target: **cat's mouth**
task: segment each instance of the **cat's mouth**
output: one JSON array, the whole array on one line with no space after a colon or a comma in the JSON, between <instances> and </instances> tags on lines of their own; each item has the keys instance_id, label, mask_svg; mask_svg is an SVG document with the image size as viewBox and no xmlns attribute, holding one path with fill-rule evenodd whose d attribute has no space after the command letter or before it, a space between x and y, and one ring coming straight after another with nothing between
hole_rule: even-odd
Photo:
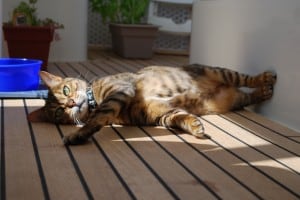
<instances>
[{"instance_id":1,"label":"cat's mouth","mask_svg":"<svg viewBox=\"0 0 300 200\"><path fill-rule=\"evenodd\" d=\"M75 124L80 127L83 126L85 121L86 121L88 114L89 108L88 103L86 99L87 98L82 97L77 99L73 103L70 108L71 110L71 117Z\"/></svg>"},{"instance_id":2,"label":"cat's mouth","mask_svg":"<svg viewBox=\"0 0 300 200\"><path fill-rule=\"evenodd\" d=\"M81 127L85 124L82 121L82 111L81 113L80 108L79 106L75 106L71 108L71 115L72 119L76 125L76 126Z\"/></svg>"},{"instance_id":3,"label":"cat's mouth","mask_svg":"<svg viewBox=\"0 0 300 200\"><path fill-rule=\"evenodd\" d=\"M96 106L96 102L94 98L93 92L91 88L87 88L85 92L83 90L79 90L78 92L78 96L74 99L68 101L67 105L71 110L71 118L76 125L76 126L80 126L80 127L84 125L84 123L87 119L89 111L95 108Z\"/></svg>"}]
</instances>

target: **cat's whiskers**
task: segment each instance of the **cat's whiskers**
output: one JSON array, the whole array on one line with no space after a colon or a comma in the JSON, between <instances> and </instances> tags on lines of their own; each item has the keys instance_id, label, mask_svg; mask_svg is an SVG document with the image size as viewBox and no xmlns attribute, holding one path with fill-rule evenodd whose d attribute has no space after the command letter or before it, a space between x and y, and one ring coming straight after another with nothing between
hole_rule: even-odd
<instances>
[{"instance_id":1,"label":"cat's whiskers","mask_svg":"<svg viewBox=\"0 0 300 200\"><path fill-rule=\"evenodd\" d=\"M71 116L73 119L73 120L77 127L81 127L84 126L84 125L83 121L82 123L78 116L79 114L79 107L73 107L71 114Z\"/></svg>"},{"instance_id":2,"label":"cat's whiskers","mask_svg":"<svg viewBox=\"0 0 300 200\"><path fill-rule=\"evenodd\" d=\"M76 76L75 79L81 79L82 76L80 71L79 75Z\"/></svg>"},{"instance_id":3,"label":"cat's whiskers","mask_svg":"<svg viewBox=\"0 0 300 200\"><path fill-rule=\"evenodd\" d=\"M84 80L88 80L88 78L87 78L89 73L91 72L87 70L84 76L83 77Z\"/></svg>"},{"instance_id":4,"label":"cat's whiskers","mask_svg":"<svg viewBox=\"0 0 300 200\"><path fill-rule=\"evenodd\" d=\"M77 93L78 97L76 97L81 99L83 98L86 98L86 91L82 90L78 90Z\"/></svg>"},{"instance_id":5,"label":"cat's whiskers","mask_svg":"<svg viewBox=\"0 0 300 200\"><path fill-rule=\"evenodd\" d=\"M87 96L86 91L81 89L82 90L78 90L77 92L76 101L76 106L78 107L78 111L79 113L85 110L86 107L87 109L87 105L83 105L86 103L87 103Z\"/></svg>"},{"instance_id":6,"label":"cat's whiskers","mask_svg":"<svg viewBox=\"0 0 300 200\"><path fill-rule=\"evenodd\" d=\"M90 86L94 81L94 80L98 79L98 77L93 77L88 83Z\"/></svg>"},{"instance_id":7,"label":"cat's whiskers","mask_svg":"<svg viewBox=\"0 0 300 200\"><path fill-rule=\"evenodd\" d=\"M78 79L82 79L90 83L88 76L90 72L90 71L87 70L85 73L85 75L83 75L80 71L80 73L77 77ZM92 81L93 80L96 80L94 79L98 77L93 77Z\"/></svg>"},{"instance_id":8,"label":"cat's whiskers","mask_svg":"<svg viewBox=\"0 0 300 200\"><path fill-rule=\"evenodd\" d=\"M82 74L81 71L77 77L77 79L82 79L86 80Z\"/></svg>"}]
</instances>

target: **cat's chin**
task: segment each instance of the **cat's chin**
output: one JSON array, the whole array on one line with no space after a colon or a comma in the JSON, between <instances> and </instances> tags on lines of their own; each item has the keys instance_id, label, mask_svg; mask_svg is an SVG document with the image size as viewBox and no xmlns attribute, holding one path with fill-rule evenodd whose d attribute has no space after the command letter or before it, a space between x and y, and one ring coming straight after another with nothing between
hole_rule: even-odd
<instances>
[{"instance_id":1,"label":"cat's chin","mask_svg":"<svg viewBox=\"0 0 300 200\"><path fill-rule=\"evenodd\" d=\"M86 105L84 104L79 105L81 106L76 106L72 107L71 117L75 124L80 127L84 125L84 121L86 121L88 114L88 107L86 103Z\"/></svg>"},{"instance_id":2,"label":"cat's chin","mask_svg":"<svg viewBox=\"0 0 300 200\"><path fill-rule=\"evenodd\" d=\"M77 99L75 100L76 104L77 105L73 107L75 108L71 108L73 109L81 115L79 116L83 115L86 115L88 112L88 103L86 99L86 96L84 95L79 95Z\"/></svg>"},{"instance_id":3,"label":"cat's chin","mask_svg":"<svg viewBox=\"0 0 300 200\"><path fill-rule=\"evenodd\" d=\"M83 116L84 114L83 118L84 117L86 116L84 115L88 115L88 109L89 111L88 104L85 100L79 107L79 111Z\"/></svg>"}]
</instances>

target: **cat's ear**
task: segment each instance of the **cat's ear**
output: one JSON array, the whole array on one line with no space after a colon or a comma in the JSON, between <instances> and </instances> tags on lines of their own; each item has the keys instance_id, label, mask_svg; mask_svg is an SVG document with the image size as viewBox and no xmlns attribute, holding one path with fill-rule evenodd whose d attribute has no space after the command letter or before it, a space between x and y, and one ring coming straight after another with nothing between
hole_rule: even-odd
<instances>
[{"instance_id":1,"label":"cat's ear","mask_svg":"<svg viewBox=\"0 0 300 200\"><path fill-rule=\"evenodd\" d=\"M46 115L44 109L44 107L40 108L30 113L29 113L27 117L28 121L33 122L48 122L49 120Z\"/></svg>"},{"instance_id":2,"label":"cat's ear","mask_svg":"<svg viewBox=\"0 0 300 200\"><path fill-rule=\"evenodd\" d=\"M43 81L47 86L51 88L61 83L63 79L60 77L52 74L45 71L40 71L40 76Z\"/></svg>"}]
</instances>

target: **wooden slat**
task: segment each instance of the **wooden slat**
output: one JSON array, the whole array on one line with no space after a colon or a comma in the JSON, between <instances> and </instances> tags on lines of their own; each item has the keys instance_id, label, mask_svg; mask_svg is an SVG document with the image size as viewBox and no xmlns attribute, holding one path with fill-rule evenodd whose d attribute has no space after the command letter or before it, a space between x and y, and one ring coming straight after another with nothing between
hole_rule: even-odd
<instances>
[{"instance_id":1,"label":"wooden slat","mask_svg":"<svg viewBox=\"0 0 300 200\"><path fill-rule=\"evenodd\" d=\"M206 189L204 183L197 180L188 172L173 159L165 153L148 137L135 127L128 127L125 129L121 128L117 128L117 130L127 142L128 145L135 150L136 154L143 158L144 161L150 169L154 171L157 176L162 183L167 185L169 190L171 190L175 197L179 197L181 199L193 199L195 198L194 194L199 193L196 198L210 199L214 197L218 196L214 191L210 191ZM141 138L141 140L138 139Z\"/></svg>"},{"instance_id":2,"label":"wooden slat","mask_svg":"<svg viewBox=\"0 0 300 200\"><path fill-rule=\"evenodd\" d=\"M98 78L99 77L103 77L108 75L108 73L104 71L100 68L90 62L84 62L80 63L80 64L89 70L92 74L96 74Z\"/></svg>"},{"instance_id":3,"label":"wooden slat","mask_svg":"<svg viewBox=\"0 0 300 200\"><path fill-rule=\"evenodd\" d=\"M242 130L248 133L252 134L252 138L257 142L261 141L269 146L273 145L271 148L265 149L267 154L272 155L275 157L280 156L278 155L288 158L292 156L299 158L300 152L299 143L292 140L288 137L285 137L284 135L276 133L270 129L266 129L266 128L246 119L246 118L240 116L235 113L229 113L222 117L217 120L222 121L221 125L225 125L223 124L229 123L233 129ZM298 174L300 171L300 163L296 164L297 168ZM247 139L241 138L245 141ZM260 148L260 146L257 147Z\"/></svg>"},{"instance_id":4,"label":"wooden slat","mask_svg":"<svg viewBox=\"0 0 300 200\"><path fill-rule=\"evenodd\" d=\"M85 190L88 190L95 199L129 199L129 196L125 189L120 182L103 156L99 151L95 145L94 146L92 142L82 146L78 146L70 147L71 152L74 157L75 161L79 168L82 175L82 179L86 182ZM64 135L68 135L70 133L75 131L77 129L72 126L61 126L61 129ZM119 191L114 194L110 191Z\"/></svg>"},{"instance_id":5,"label":"wooden slat","mask_svg":"<svg viewBox=\"0 0 300 200\"><path fill-rule=\"evenodd\" d=\"M32 199L32 194L38 199L43 199L44 197L43 187L41 183L41 177L39 173L42 171L38 168L37 161L38 157L37 156L33 144L33 139L28 128L28 124L27 123L26 118L23 101L21 100L4 100L4 116L2 116L4 119L4 137L5 147L4 151L5 155L5 181L6 195L7 199L18 199L21 197L25 199Z\"/></svg>"},{"instance_id":6,"label":"wooden slat","mask_svg":"<svg viewBox=\"0 0 300 200\"><path fill-rule=\"evenodd\" d=\"M281 194L287 196L291 198L299 195L298 187L297 180L299 180L299 176L295 176L295 174L290 172L286 169L280 169L283 167L255 150L252 149L244 143L240 142L239 140L235 139L229 134L225 131L231 127L225 126L219 126L218 124L214 124L214 118L218 116L205 116L204 119L206 119L205 126L208 127L207 132L212 135L214 141L232 155L240 160L234 164L238 167L242 168L246 167L252 170L251 177L252 178L256 177L255 183L258 178L261 183L256 185L263 187L267 190L264 194L270 193L270 197L274 198L278 195L275 195L270 191L275 188ZM259 161L263 164L257 165L254 163ZM241 138L247 135L240 135ZM286 179L282 179L283 176ZM268 163L271 162L271 164Z\"/></svg>"},{"instance_id":7,"label":"wooden slat","mask_svg":"<svg viewBox=\"0 0 300 200\"><path fill-rule=\"evenodd\" d=\"M272 177L272 181L276 183L277 181L289 190L291 190L298 194L298 185L294 183L298 182L298 178L295 173L299 175L300 158L275 146L268 142L259 138L243 129L217 116L210 117L210 116L204 118L207 119L218 127L226 127L225 134L233 138L234 141L237 141L235 147L229 149L233 152L242 157L258 169L259 169L262 174ZM285 179L281 180L282 175L279 171L285 172Z\"/></svg>"},{"instance_id":8,"label":"wooden slat","mask_svg":"<svg viewBox=\"0 0 300 200\"><path fill-rule=\"evenodd\" d=\"M122 59L111 57L105 57L105 60L108 62L110 62L125 68L129 70L127 71L136 71L142 67L141 65L140 65L136 62L132 60ZM100 65L103 59L97 59L99 60L94 60L94 62L100 63Z\"/></svg>"},{"instance_id":9,"label":"wooden slat","mask_svg":"<svg viewBox=\"0 0 300 200\"><path fill-rule=\"evenodd\" d=\"M170 194L153 174L149 170L143 163L134 153L111 128L104 128L100 133L95 135L96 140L103 149L120 174L124 179L126 184L134 194L135 197L139 199L148 198L150 197L154 199L172 199Z\"/></svg>"},{"instance_id":10,"label":"wooden slat","mask_svg":"<svg viewBox=\"0 0 300 200\"><path fill-rule=\"evenodd\" d=\"M213 162L224 170L232 176L236 181L240 182L241 186L246 188L259 198L266 199L280 199L284 197L295 199L296 197L288 192L284 189L279 186L263 174L256 170L255 168L251 167L249 162L242 157L241 157L234 151L232 151L235 142L229 138L223 137L222 138L223 132L205 121L203 121L207 132L213 137L212 140L213 144L218 145L218 148L206 149L201 146L201 140L196 141L191 136L185 135L179 135L181 137L200 153L202 153L210 158ZM239 199L239 193L234 193L235 198ZM238 151L243 151L243 147L235 150ZM272 170L277 171L277 169L275 168ZM294 182L297 186L299 184ZM247 153L250 155L252 153ZM247 147L244 148L247 149Z\"/></svg>"},{"instance_id":11,"label":"wooden slat","mask_svg":"<svg viewBox=\"0 0 300 200\"><path fill-rule=\"evenodd\" d=\"M56 75L64 77L65 76L61 70L59 69L55 63L49 63L48 68L48 72L52 73Z\"/></svg>"},{"instance_id":12,"label":"wooden slat","mask_svg":"<svg viewBox=\"0 0 300 200\"><path fill-rule=\"evenodd\" d=\"M151 136L153 140L157 142L160 147L165 151L179 163L183 166L189 171L198 179L200 179L218 195L224 199L233 199L237 193L243 197L243 199L250 199L255 197L252 193L245 188L240 185L238 181L234 180L229 174L224 173L224 169L221 169L205 156L200 154L185 143L178 137L172 133L161 128L144 127L145 132ZM203 141L205 140L199 141L199 145L201 148L214 149L220 148L209 140ZM190 135L185 135L193 140L196 140ZM201 194L199 194L199 198L201 198Z\"/></svg>"},{"instance_id":13,"label":"wooden slat","mask_svg":"<svg viewBox=\"0 0 300 200\"><path fill-rule=\"evenodd\" d=\"M86 195L82 187L78 177L66 150L62 143L61 137L58 130L55 125L46 123L31 123L32 127L36 141L45 177L50 198L55 199L66 199L70 198L75 199L79 198L81 199L85 199ZM26 100L27 105L36 105L33 107L29 106L27 111L31 112L44 104L42 100Z\"/></svg>"},{"instance_id":14,"label":"wooden slat","mask_svg":"<svg viewBox=\"0 0 300 200\"><path fill-rule=\"evenodd\" d=\"M266 118L258 114L246 110L242 110L244 111L236 112L236 114L243 116L248 120L258 124L260 126L270 130L279 135L283 135L287 137L292 140L296 141L296 142L300 143L300 134L299 132L288 128L273 121L269 120Z\"/></svg>"}]
</instances>

